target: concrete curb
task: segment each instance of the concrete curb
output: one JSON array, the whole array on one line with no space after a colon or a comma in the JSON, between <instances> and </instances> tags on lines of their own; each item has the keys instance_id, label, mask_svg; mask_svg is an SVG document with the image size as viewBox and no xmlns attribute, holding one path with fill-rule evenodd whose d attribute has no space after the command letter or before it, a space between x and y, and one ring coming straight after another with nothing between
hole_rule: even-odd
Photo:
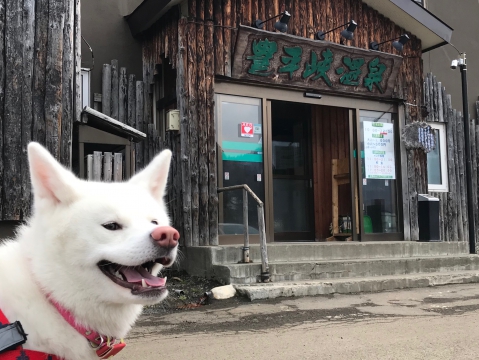
<instances>
[{"instance_id":1,"label":"concrete curb","mask_svg":"<svg viewBox=\"0 0 479 360\"><path fill-rule=\"evenodd\" d=\"M438 273L376 277L366 278L353 278L332 280L304 281L259 284L243 285L234 285L238 293L248 297L251 301L265 299L271 299L281 297L312 296L316 295L341 294L346 294L366 292L375 292L402 289L428 287L454 284L479 283L479 271L464 271L462 272Z\"/></svg>"}]
</instances>

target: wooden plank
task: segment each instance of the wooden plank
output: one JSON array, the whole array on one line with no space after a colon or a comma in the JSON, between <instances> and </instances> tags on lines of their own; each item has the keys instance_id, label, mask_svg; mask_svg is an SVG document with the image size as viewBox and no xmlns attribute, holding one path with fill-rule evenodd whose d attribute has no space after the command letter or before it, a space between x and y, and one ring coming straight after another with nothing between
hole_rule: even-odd
<instances>
[{"instance_id":1,"label":"wooden plank","mask_svg":"<svg viewBox=\"0 0 479 360\"><path fill-rule=\"evenodd\" d=\"M74 14L74 47L75 69L75 77L74 81L75 83L74 87L75 91L74 96L74 121L80 121L82 108L82 95L81 72L81 47L82 43L81 34L81 0L74 0L74 7L75 5Z\"/></svg>"},{"instance_id":2,"label":"wooden plank","mask_svg":"<svg viewBox=\"0 0 479 360\"><path fill-rule=\"evenodd\" d=\"M346 56L355 58L359 57L364 59L364 68L357 80L350 80L360 85L353 87L357 95L391 98L397 76L403 59L399 56L367 50L346 47L328 42L321 42L295 36L289 34L277 33L268 34L268 41L272 42L269 65L267 69L257 68L253 60L256 56L253 52L253 45L266 40L265 32L257 29L240 26L237 46L234 56L234 61L232 77L244 80L248 80L270 84L288 86L294 86L311 90L318 90L326 92L350 94L352 88L342 79L344 75L335 71L322 72L317 73L311 65L313 53L317 56L330 56L331 69L343 68L342 59ZM302 54L297 69L291 73L282 73L277 70L283 67L282 56L284 47L302 47ZM383 64L384 70L380 83L376 86L369 82L367 67L374 66L373 60ZM302 69L308 69L308 64L310 72Z\"/></svg>"},{"instance_id":3,"label":"wooden plank","mask_svg":"<svg viewBox=\"0 0 479 360\"><path fill-rule=\"evenodd\" d=\"M94 151L93 156L93 180L96 181L101 181L102 173L102 153L98 151Z\"/></svg>"},{"instance_id":4,"label":"wooden plank","mask_svg":"<svg viewBox=\"0 0 479 360\"><path fill-rule=\"evenodd\" d=\"M6 62L2 59L5 59L5 41L0 41L0 58L3 61L0 61L0 129L3 129L4 123L4 108L5 92ZM0 1L0 39L5 40L6 17L5 19L6 10L6 6L5 1ZM4 165L3 158L4 157L0 156L0 220L3 219L3 207L1 203L3 202L4 173ZM0 136L0 154L3 154L4 141L3 140L3 133Z\"/></svg>"},{"instance_id":5,"label":"wooden plank","mask_svg":"<svg viewBox=\"0 0 479 360\"><path fill-rule=\"evenodd\" d=\"M33 106L33 124L32 139L43 144L46 142L45 115L46 60L46 54L45 50L47 46L48 26L48 0L38 0L36 3L35 28L36 32L35 37L34 62L33 85L33 92L32 96Z\"/></svg>"},{"instance_id":6,"label":"wooden plank","mask_svg":"<svg viewBox=\"0 0 479 360\"><path fill-rule=\"evenodd\" d=\"M437 80L436 76L433 76L433 93L434 99L433 97L434 109L434 121L439 121L439 89Z\"/></svg>"},{"instance_id":7,"label":"wooden plank","mask_svg":"<svg viewBox=\"0 0 479 360\"><path fill-rule=\"evenodd\" d=\"M114 156L113 175L113 181L118 182L122 181L123 177L123 154L121 153L115 153Z\"/></svg>"},{"instance_id":8,"label":"wooden plank","mask_svg":"<svg viewBox=\"0 0 479 360\"><path fill-rule=\"evenodd\" d=\"M89 155L87 155L87 180L89 181L93 181L93 155L91 154Z\"/></svg>"},{"instance_id":9,"label":"wooden plank","mask_svg":"<svg viewBox=\"0 0 479 360\"><path fill-rule=\"evenodd\" d=\"M192 179L192 203L193 239L198 238L198 242L201 247L209 244L208 227L202 224L208 224L208 161L208 151L207 147L208 139L208 121L206 117L206 71L205 67L206 57L206 53L205 34L204 27L197 27L196 38L196 59L197 68L196 72L197 76L197 122L198 143L197 162L197 177ZM197 15L201 22L205 17L205 0L197 0ZM211 59L209 63L211 67ZM196 240L193 240L194 245Z\"/></svg>"},{"instance_id":10,"label":"wooden plank","mask_svg":"<svg viewBox=\"0 0 479 360\"><path fill-rule=\"evenodd\" d=\"M438 82L438 121L442 123L444 122L444 111L443 96L442 98L443 93L442 88L443 90L442 83L440 82Z\"/></svg>"},{"instance_id":11,"label":"wooden plank","mask_svg":"<svg viewBox=\"0 0 479 360\"><path fill-rule=\"evenodd\" d=\"M201 105L204 103L204 65L204 34L203 27L197 27L193 24L189 24L188 29L188 52L187 56L188 66L188 89L189 97L188 116L189 120L190 164L191 190L192 246L199 246L199 166L198 162L200 129L199 121L204 115L204 111ZM204 18L204 0L189 0L190 6L195 6L194 10L190 9L190 16L192 10L200 20ZM202 70L202 77L200 78L199 74ZM202 94L200 94L200 88L201 86Z\"/></svg>"},{"instance_id":12,"label":"wooden plank","mask_svg":"<svg viewBox=\"0 0 479 360\"><path fill-rule=\"evenodd\" d=\"M107 182L111 182L112 180L112 175L113 171L112 166L112 153L110 152L105 152L103 155L103 180Z\"/></svg>"},{"instance_id":13,"label":"wooden plank","mask_svg":"<svg viewBox=\"0 0 479 360\"><path fill-rule=\"evenodd\" d=\"M206 112L207 142L208 182L208 244L214 246L218 245L218 195L216 191L217 187L216 178L216 173L217 169L216 164L216 132L215 125L214 98L215 94L213 86L214 82L215 67L218 71L218 63L215 58L213 62L213 52L206 51L205 73L206 81ZM214 36L211 28L205 29L205 49L220 47L216 42L216 29ZM212 6L214 7L215 19L217 10L216 1L206 0L206 12L205 17L210 18L212 11Z\"/></svg>"},{"instance_id":14,"label":"wooden plank","mask_svg":"<svg viewBox=\"0 0 479 360\"><path fill-rule=\"evenodd\" d=\"M110 116L118 121L119 107L119 75L118 60L111 60L111 97L111 111Z\"/></svg>"},{"instance_id":15,"label":"wooden plank","mask_svg":"<svg viewBox=\"0 0 479 360\"><path fill-rule=\"evenodd\" d=\"M111 114L111 65L109 64L103 64L102 79L102 111L105 115L110 116Z\"/></svg>"},{"instance_id":16,"label":"wooden plank","mask_svg":"<svg viewBox=\"0 0 479 360\"><path fill-rule=\"evenodd\" d=\"M128 80L128 105L127 122L128 126L135 128L136 126L136 77L134 74L130 74Z\"/></svg>"},{"instance_id":17,"label":"wooden plank","mask_svg":"<svg viewBox=\"0 0 479 360\"><path fill-rule=\"evenodd\" d=\"M464 124L465 120L461 112L457 112L457 131L458 139L457 143L458 151L459 167L460 183L461 191L460 193L463 223L464 242L468 240L468 222L469 220L467 210L467 199L469 195L467 193L467 189L465 181L465 147Z\"/></svg>"},{"instance_id":18,"label":"wooden plank","mask_svg":"<svg viewBox=\"0 0 479 360\"><path fill-rule=\"evenodd\" d=\"M427 116L426 121L430 122L432 117L431 108L431 96L429 92L429 89L431 85L430 81L431 73L427 73L426 77L424 79L424 98L425 104L427 111Z\"/></svg>"},{"instance_id":19,"label":"wooden plank","mask_svg":"<svg viewBox=\"0 0 479 360\"><path fill-rule=\"evenodd\" d=\"M192 224L191 213L191 184L190 161L190 143L189 138L190 130L188 112L188 104L189 100L188 93L188 49L186 44L188 40L186 36L186 28L187 26L186 19L181 19L179 23L178 32L178 42L179 50L178 55L177 84L179 89L178 94L178 98L180 113L180 138L181 144L180 148L181 168L182 199L183 227L183 236L185 246L192 246L193 242L191 231Z\"/></svg>"},{"instance_id":20,"label":"wooden plank","mask_svg":"<svg viewBox=\"0 0 479 360\"><path fill-rule=\"evenodd\" d=\"M128 84L127 69L124 67L120 67L119 90L119 95L118 116L118 120L123 123L126 123L127 119L128 109Z\"/></svg>"},{"instance_id":21,"label":"wooden plank","mask_svg":"<svg viewBox=\"0 0 479 360\"><path fill-rule=\"evenodd\" d=\"M144 132L144 82L142 81L136 81L136 115L135 128L140 131ZM135 165L138 172L144 165L143 151L144 143L140 142L135 144L136 154Z\"/></svg>"},{"instance_id":22,"label":"wooden plank","mask_svg":"<svg viewBox=\"0 0 479 360\"><path fill-rule=\"evenodd\" d=\"M62 94L62 112L60 146L60 162L69 169L72 165L72 136L74 116L74 109L75 105L74 101L75 81L74 82L75 74L74 39L74 4L70 1L65 1L65 20L63 38L63 53Z\"/></svg>"},{"instance_id":23,"label":"wooden plank","mask_svg":"<svg viewBox=\"0 0 479 360\"><path fill-rule=\"evenodd\" d=\"M472 198L474 209L477 209L479 209L477 194L477 188L478 184L477 179L477 155L476 132L476 124L475 120L471 120L470 129L471 156L472 178L472 193L470 196ZM474 236L476 237L478 233L477 229L478 221L478 217L479 215L477 210L476 210L474 215L475 215L473 219L470 219L470 221L474 221L475 227L475 232Z\"/></svg>"},{"instance_id":24,"label":"wooden plank","mask_svg":"<svg viewBox=\"0 0 479 360\"><path fill-rule=\"evenodd\" d=\"M224 52L224 76L231 77L232 62L231 47L231 37L232 17L231 0L224 0L223 5L223 14L224 34L223 40Z\"/></svg>"},{"instance_id":25,"label":"wooden plank","mask_svg":"<svg viewBox=\"0 0 479 360\"><path fill-rule=\"evenodd\" d=\"M19 29L22 29L22 1L18 0L13 1L8 1L3 12L6 16L4 26L4 57L1 62L5 61L5 66L4 113L1 114L0 118L3 118L3 127L2 131L3 141L3 151L2 158L4 167L3 192L3 197L0 202L3 207L3 220L21 220L22 185L20 176L21 172L22 139L21 134L22 108L22 78L23 35Z\"/></svg>"},{"instance_id":26,"label":"wooden plank","mask_svg":"<svg viewBox=\"0 0 479 360\"><path fill-rule=\"evenodd\" d=\"M449 94L445 100L446 118L447 122L446 129L447 156L448 160L447 164L448 168L448 181L449 191L447 195L447 227L446 231L449 241L458 241L458 234L457 213L456 209L457 205L457 196L456 183L457 179L455 169L455 164L456 164L454 152L455 152L454 132L455 128L454 125L453 112L451 104L451 97Z\"/></svg>"},{"instance_id":27,"label":"wooden plank","mask_svg":"<svg viewBox=\"0 0 479 360\"><path fill-rule=\"evenodd\" d=\"M55 158L59 159L60 155L59 146L62 115L62 66L63 44L63 29L64 23L63 8L63 4L54 0L50 0L49 7L49 22L47 52L48 50L47 61L45 106L46 126L46 147L52 153Z\"/></svg>"},{"instance_id":28,"label":"wooden plank","mask_svg":"<svg viewBox=\"0 0 479 360\"><path fill-rule=\"evenodd\" d=\"M460 163L461 161L459 153L460 143L459 137L458 120L458 115L456 110L453 110L452 123L453 123L454 147L454 152L455 176L457 180L456 187L457 206L456 207L457 219L458 233L458 237L459 241L466 241L463 224L464 220L463 215L463 210L466 209L462 207L461 195L462 191L461 182Z\"/></svg>"},{"instance_id":29,"label":"wooden plank","mask_svg":"<svg viewBox=\"0 0 479 360\"><path fill-rule=\"evenodd\" d=\"M33 71L34 66L33 62L34 50L35 28L35 3L32 1L24 1L23 6L23 64L22 95L21 144L22 148L21 157L21 180L22 196L21 205L22 219L30 215L31 199L31 192L29 168L27 149L28 144L32 139L33 113L33 95L32 91Z\"/></svg>"},{"instance_id":30,"label":"wooden plank","mask_svg":"<svg viewBox=\"0 0 479 360\"><path fill-rule=\"evenodd\" d=\"M223 30L222 26L214 26L214 42L215 46L213 47L215 52L215 57L214 55L215 63L215 72L213 73L220 75L224 75L225 71L224 62L223 55L224 57ZM214 0L214 21L216 25L221 25L223 22L223 15L222 11L223 11L221 0ZM208 3L212 0L207 0Z\"/></svg>"},{"instance_id":31,"label":"wooden plank","mask_svg":"<svg viewBox=\"0 0 479 360\"><path fill-rule=\"evenodd\" d=\"M476 165L474 169L475 175L475 181L474 188L476 192L475 198L475 202L477 202L479 207L479 188L478 190L479 184L479 130L479 117L477 117L475 129L474 130L475 132L474 137L475 135L476 149ZM479 239L479 211L476 211L477 216L476 221L477 221L476 226L476 239ZM476 101L476 110L479 105ZM478 207L474 208L478 210Z\"/></svg>"}]
</instances>

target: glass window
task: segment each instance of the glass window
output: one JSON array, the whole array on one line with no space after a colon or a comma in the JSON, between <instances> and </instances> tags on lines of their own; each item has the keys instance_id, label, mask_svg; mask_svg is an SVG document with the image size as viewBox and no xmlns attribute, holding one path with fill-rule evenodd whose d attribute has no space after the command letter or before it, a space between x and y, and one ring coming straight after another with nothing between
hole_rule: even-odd
<instances>
[{"instance_id":1,"label":"glass window","mask_svg":"<svg viewBox=\"0 0 479 360\"><path fill-rule=\"evenodd\" d=\"M259 198L264 202L264 185L262 104L261 99L250 98L226 95L216 95L216 117L218 152L220 163L218 176L220 186L224 187L247 184ZM243 212L243 192L239 190L225 192L221 195L219 214L220 218L219 231L220 235L243 234ZM257 203L249 196L248 206L249 224L254 229L250 229L250 233L257 233L258 225Z\"/></svg>"},{"instance_id":2,"label":"glass window","mask_svg":"<svg viewBox=\"0 0 479 360\"><path fill-rule=\"evenodd\" d=\"M428 187L429 191L444 192L448 191L447 157L446 140L446 133L445 124L437 123L430 123L435 135L436 148L427 154Z\"/></svg>"},{"instance_id":3,"label":"glass window","mask_svg":"<svg viewBox=\"0 0 479 360\"><path fill-rule=\"evenodd\" d=\"M400 231L399 224L397 192L395 137L395 122L391 113L360 110L360 119L361 143L360 143L362 171L362 183L364 226L365 233L395 233Z\"/></svg>"}]
</instances>

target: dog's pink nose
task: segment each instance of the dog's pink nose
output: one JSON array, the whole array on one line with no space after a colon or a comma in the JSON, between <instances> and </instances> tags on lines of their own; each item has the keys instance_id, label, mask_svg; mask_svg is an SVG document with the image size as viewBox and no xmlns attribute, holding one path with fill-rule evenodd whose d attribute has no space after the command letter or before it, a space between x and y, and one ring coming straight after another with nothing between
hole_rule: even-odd
<instances>
[{"instance_id":1,"label":"dog's pink nose","mask_svg":"<svg viewBox=\"0 0 479 360\"><path fill-rule=\"evenodd\" d=\"M156 227L151 234L151 236L158 244L161 247L170 249L175 247L178 243L180 236L179 232L175 229L169 226L162 226L160 227Z\"/></svg>"}]
</instances>

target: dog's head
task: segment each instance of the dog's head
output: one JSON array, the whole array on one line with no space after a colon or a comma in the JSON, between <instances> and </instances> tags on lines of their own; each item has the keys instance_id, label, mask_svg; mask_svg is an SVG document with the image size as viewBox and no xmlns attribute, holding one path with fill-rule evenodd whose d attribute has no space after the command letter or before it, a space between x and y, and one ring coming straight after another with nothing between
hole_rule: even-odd
<instances>
[{"instance_id":1,"label":"dog's head","mask_svg":"<svg viewBox=\"0 0 479 360\"><path fill-rule=\"evenodd\" d=\"M163 199L167 181L171 155L170 150L164 150L143 170L125 183L88 182L79 179L61 165L40 144L32 143L28 147L28 152L34 199L33 215L22 237L26 240L33 276L43 289L58 299L72 299L78 296L87 297L94 301L122 304L156 304L167 296L166 279L156 276L162 267L171 265L176 258L179 233L170 226L170 222Z\"/></svg>"}]
</instances>

